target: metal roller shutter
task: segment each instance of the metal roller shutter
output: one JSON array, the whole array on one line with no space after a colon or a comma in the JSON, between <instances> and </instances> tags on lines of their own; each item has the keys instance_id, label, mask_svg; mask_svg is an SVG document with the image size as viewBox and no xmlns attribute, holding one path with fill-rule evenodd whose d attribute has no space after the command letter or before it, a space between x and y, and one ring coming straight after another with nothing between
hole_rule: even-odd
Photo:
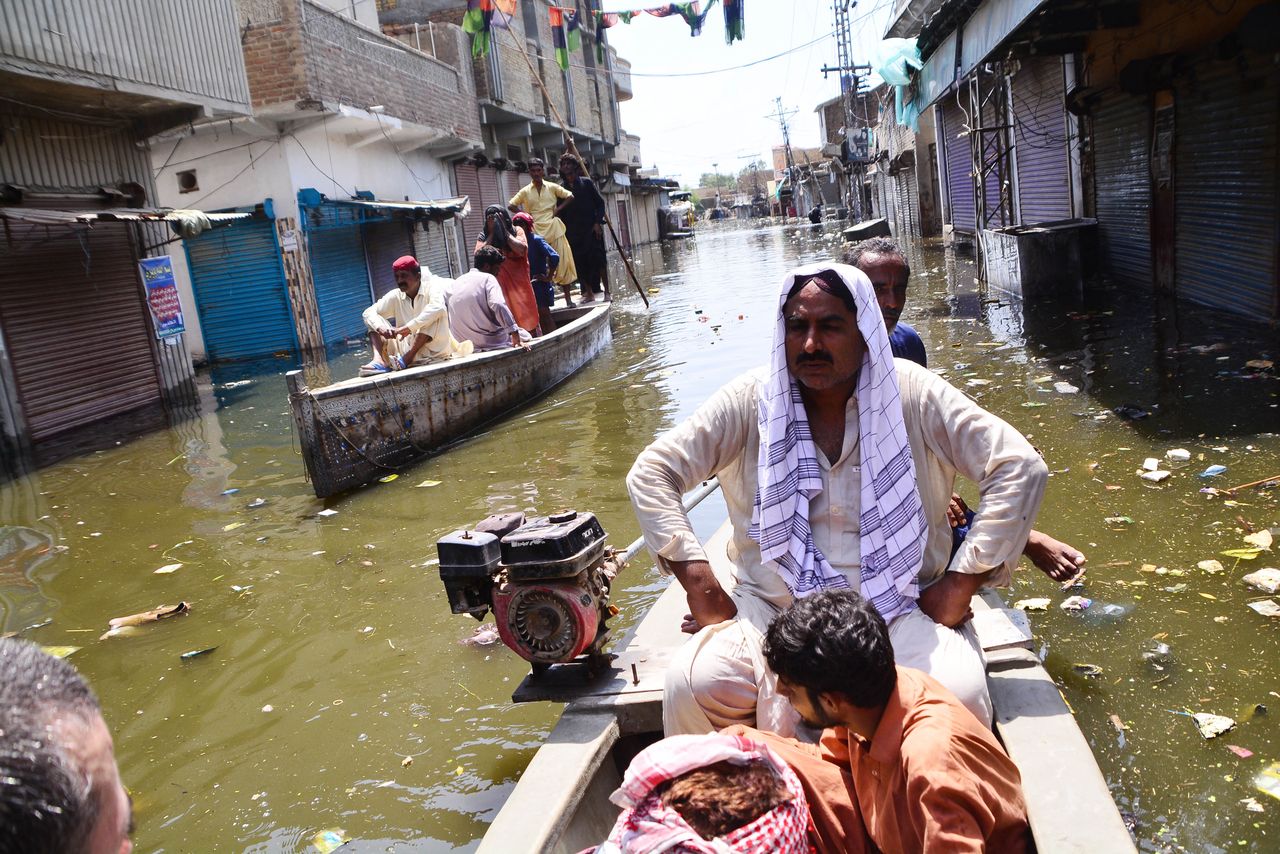
<instances>
[{"instance_id":1,"label":"metal roller shutter","mask_svg":"<svg viewBox=\"0 0 1280 854\"><path fill-rule=\"evenodd\" d=\"M453 219L438 223L425 222L416 227L412 233L416 257L434 275L449 278L455 278L463 272L454 268L450 261L450 254L448 242L448 230L454 228Z\"/></svg>"},{"instance_id":2,"label":"metal roller shutter","mask_svg":"<svg viewBox=\"0 0 1280 854\"><path fill-rule=\"evenodd\" d=\"M972 157L969 143L968 122L956 99L966 97L959 93L954 93L940 101L941 108L947 189L952 229L970 234L974 233L976 217L974 202L974 185L972 175Z\"/></svg>"},{"instance_id":3,"label":"metal roller shutter","mask_svg":"<svg viewBox=\"0 0 1280 854\"><path fill-rule=\"evenodd\" d=\"M307 210L308 242L312 273L324 342L328 344L352 338L362 338L366 332L361 314L373 301L359 221L359 210L348 206L323 205Z\"/></svg>"},{"instance_id":4,"label":"metal roller shutter","mask_svg":"<svg viewBox=\"0 0 1280 854\"><path fill-rule=\"evenodd\" d=\"M1027 58L1012 79L1013 129L1021 220L1023 225L1071 218L1071 205L1065 105L1065 86L1062 59L1054 57Z\"/></svg>"},{"instance_id":5,"label":"metal roller shutter","mask_svg":"<svg viewBox=\"0 0 1280 854\"><path fill-rule=\"evenodd\" d=\"M375 298L397 287L392 266L395 260L407 254L415 254L409 231L411 223L403 219L365 224L363 237L369 276Z\"/></svg>"},{"instance_id":6,"label":"metal roller shutter","mask_svg":"<svg viewBox=\"0 0 1280 854\"><path fill-rule=\"evenodd\" d=\"M1178 294L1194 301L1265 319L1276 317L1277 247L1280 224L1276 155L1278 143L1277 116L1280 99L1280 83L1271 64L1249 63L1255 72L1242 74L1240 61L1199 64L1192 78L1177 87L1175 123L1176 263ZM1231 259L1224 269L1223 257Z\"/></svg>"},{"instance_id":7,"label":"metal roller shutter","mask_svg":"<svg viewBox=\"0 0 1280 854\"><path fill-rule=\"evenodd\" d=\"M464 241L463 252L469 256L473 247L483 230L485 203L482 198L478 167L465 164L455 164L456 193L460 196L467 196L470 200L470 213L462 222L463 239Z\"/></svg>"},{"instance_id":8,"label":"metal roller shutter","mask_svg":"<svg viewBox=\"0 0 1280 854\"><path fill-rule=\"evenodd\" d=\"M1098 224L1100 254L1108 274L1116 281L1136 283L1148 287L1152 284L1152 267L1150 221L1151 194L1148 149L1150 115L1147 99L1118 92L1107 92L1093 117L1095 208Z\"/></svg>"},{"instance_id":9,"label":"metal roller shutter","mask_svg":"<svg viewBox=\"0 0 1280 854\"><path fill-rule=\"evenodd\" d=\"M273 220L251 220L208 231L184 241L208 357L212 361L246 358L296 350L296 335Z\"/></svg>"},{"instance_id":10,"label":"metal roller shutter","mask_svg":"<svg viewBox=\"0 0 1280 854\"><path fill-rule=\"evenodd\" d=\"M33 442L159 401L161 397L151 340L155 330L145 303L133 248L125 227L108 225L74 234L70 229L7 223L7 237L0 252L0 318L9 348L19 397ZM85 347L86 360L64 349L74 341Z\"/></svg>"}]
</instances>

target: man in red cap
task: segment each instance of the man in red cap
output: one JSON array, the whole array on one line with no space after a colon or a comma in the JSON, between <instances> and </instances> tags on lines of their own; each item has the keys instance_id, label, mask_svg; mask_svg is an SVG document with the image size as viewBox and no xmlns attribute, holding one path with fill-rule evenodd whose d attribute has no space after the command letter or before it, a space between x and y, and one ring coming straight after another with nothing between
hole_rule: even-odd
<instances>
[{"instance_id":1,"label":"man in red cap","mask_svg":"<svg viewBox=\"0 0 1280 854\"><path fill-rule=\"evenodd\" d=\"M370 331L374 357L371 362L361 367L360 374L364 376L426 364L470 352L470 348L453 340L449 330L445 296L446 281L427 272L427 285L423 286L423 271L415 257L406 255L399 258L392 265L397 287L383 296L363 312L363 318Z\"/></svg>"}]
</instances>

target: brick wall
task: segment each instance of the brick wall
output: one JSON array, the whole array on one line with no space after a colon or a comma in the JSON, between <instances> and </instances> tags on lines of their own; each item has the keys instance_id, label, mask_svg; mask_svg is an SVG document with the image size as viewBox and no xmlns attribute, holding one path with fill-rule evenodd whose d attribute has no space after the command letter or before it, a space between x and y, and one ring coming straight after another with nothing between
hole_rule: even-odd
<instances>
[{"instance_id":1,"label":"brick wall","mask_svg":"<svg viewBox=\"0 0 1280 854\"><path fill-rule=\"evenodd\" d=\"M301 31L301 0L236 0L238 16L244 23L241 41L252 105L255 110L282 104L292 104L305 97L306 81Z\"/></svg>"}]
</instances>

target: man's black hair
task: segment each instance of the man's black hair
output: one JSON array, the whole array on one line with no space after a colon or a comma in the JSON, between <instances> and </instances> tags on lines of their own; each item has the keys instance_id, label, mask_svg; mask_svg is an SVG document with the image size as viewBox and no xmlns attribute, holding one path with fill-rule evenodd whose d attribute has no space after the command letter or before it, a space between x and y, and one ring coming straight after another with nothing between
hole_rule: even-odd
<instances>
[{"instance_id":1,"label":"man's black hair","mask_svg":"<svg viewBox=\"0 0 1280 854\"><path fill-rule=\"evenodd\" d=\"M868 254L896 257L901 263L909 280L910 268L907 257L897 242L891 238L879 237L872 237L851 245L846 244L841 253L842 262L851 266L858 267L863 256Z\"/></svg>"},{"instance_id":2,"label":"man's black hair","mask_svg":"<svg viewBox=\"0 0 1280 854\"><path fill-rule=\"evenodd\" d=\"M526 162L526 167L531 168L535 166L543 167L545 170L545 163L543 159L538 157L531 157Z\"/></svg>"},{"instance_id":3,"label":"man's black hair","mask_svg":"<svg viewBox=\"0 0 1280 854\"><path fill-rule=\"evenodd\" d=\"M57 719L80 718L87 727L101 714L99 704L89 686L70 664L47 653L34 643L0 638L0 854L60 854L83 851L98 817L99 799L94 796L89 777L70 750L51 731Z\"/></svg>"},{"instance_id":4,"label":"man's black hair","mask_svg":"<svg viewBox=\"0 0 1280 854\"><path fill-rule=\"evenodd\" d=\"M887 702L896 685L897 675L886 623L869 601L849 589L822 592L796 601L773 620L766 634L764 654L769 667L779 676L809 692L811 697L824 692L842 694L858 708L876 708Z\"/></svg>"},{"instance_id":5,"label":"man's black hair","mask_svg":"<svg viewBox=\"0 0 1280 854\"><path fill-rule=\"evenodd\" d=\"M854 297L839 275L833 270L823 270L810 277L804 278L799 278L788 292L784 305L797 295L805 286L811 283L815 284L819 289L840 299L848 311L856 316L857 309Z\"/></svg>"},{"instance_id":6,"label":"man's black hair","mask_svg":"<svg viewBox=\"0 0 1280 854\"><path fill-rule=\"evenodd\" d=\"M501 250L491 245L486 244L477 249L473 258L473 264L478 271L488 267L501 265L505 258Z\"/></svg>"}]
</instances>

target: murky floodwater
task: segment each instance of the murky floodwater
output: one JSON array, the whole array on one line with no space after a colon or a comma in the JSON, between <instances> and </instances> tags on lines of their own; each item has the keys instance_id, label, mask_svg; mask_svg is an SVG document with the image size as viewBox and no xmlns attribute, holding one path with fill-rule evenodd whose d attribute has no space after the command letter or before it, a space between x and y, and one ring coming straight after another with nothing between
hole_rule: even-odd
<instances>
[{"instance_id":1,"label":"murky floodwater","mask_svg":"<svg viewBox=\"0 0 1280 854\"><path fill-rule=\"evenodd\" d=\"M486 433L398 478L329 503L338 514L318 519L291 433L281 363L214 370L201 417L120 446L59 463L0 491L0 601L4 631L52 620L23 634L44 644L83 646L72 658L101 694L137 813L139 851L301 851L319 830L343 828L356 851L471 849L558 714L558 706L513 706L507 699L526 668L504 649L460 646L476 624L449 614L431 561L437 536L494 512L574 507L596 511L617 546L638 535L621 480L638 450L729 378L765 358L776 284L789 266L829 255L836 233L781 227L742 231L731 225L682 244L642 249L638 260L645 286L660 289L648 313L618 273L613 346L563 387ZM1246 360L1276 357L1277 340L1186 308L1157 319L1153 306L1094 295L1087 304L1023 307L975 288L970 267L933 249L914 248L915 278L906 317L926 339L932 366L1032 437L1054 472L1039 526L1089 554L1088 612L1068 615L1056 606L1067 595L1032 568L1018 574L1010 599L1049 596L1050 611L1031 616L1044 651L1145 850L1273 850L1280 804L1253 789L1253 775L1280 755L1277 625L1245 607L1263 596L1239 582L1245 572L1280 562L1271 551L1241 562L1219 553L1243 546L1246 531L1278 525L1277 491L1242 491L1232 503L1200 493L1280 473L1280 381L1245 368ZM128 637L97 641L109 618L179 600L191 602L193 612ZM619 582L625 628L662 589L654 570L639 562ZM1158 486L1138 479L1142 461L1184 447L1193 457ZM1228 734L1206 742L1182 711L1227 714L1240 721ZM1172 647L1159 671L1140 656L1152 637ZM713 500L695 514L701 530L709 534L722 512ZM1127 403L1152 414L1132 423L1109 412ZM353 373L359 353L332 362L335 377ZM1216 556L1226 571L1210 575L1195 564ZM1228 467L1216 478L1197 477L1210 463ZM1101 676L1079 676L1076 664L1096 664ZM179 654L210 647L215 651L185 662ZM1077 395L1054 392L1055 381L1077 386Z\"/></svg>"}]
</instances>

